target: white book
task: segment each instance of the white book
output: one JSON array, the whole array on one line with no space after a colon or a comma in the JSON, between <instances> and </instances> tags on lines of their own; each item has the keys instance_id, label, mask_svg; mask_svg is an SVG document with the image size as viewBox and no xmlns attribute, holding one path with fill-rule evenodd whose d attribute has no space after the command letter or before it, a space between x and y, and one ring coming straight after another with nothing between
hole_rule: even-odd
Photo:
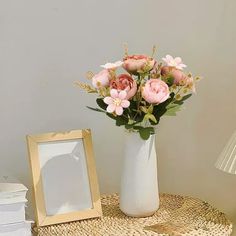
<instances>
[{"instance_id":1,"label":"white book","mask_svg":"<svg viewBox=\"0 0 236 236\"><path fill-rule=\"evenodd\" d=\"M30 221L24 221L26 222L16 223L14 224L0 225L0 236L30 236L32 235L31 230L31 226L32 222Z\"/></svg>"},{"instance_id":2,"label":"white book","mask_svg":"<svg viewBox=\"0 0 236 236\"><path fill-rule=\"evenodd\" d=\"M26 187L13 177L6 175L0 175L0 204L9 204L13 203L22 202L26 200L26 194L28 190Z\"/></svg>"},{"instance_id":3,"label":"white book","mask_svg":"<svg viewBox=\"0 0 236 236\"><path fill-rule=\"evenodd\" d=\"M24 202L20 202L9 204L0 204L0 226L4 224L8 224L20 222L24 222L25 220L25 207L26 201L22 201Z\"/></svg>"}]
</instances>

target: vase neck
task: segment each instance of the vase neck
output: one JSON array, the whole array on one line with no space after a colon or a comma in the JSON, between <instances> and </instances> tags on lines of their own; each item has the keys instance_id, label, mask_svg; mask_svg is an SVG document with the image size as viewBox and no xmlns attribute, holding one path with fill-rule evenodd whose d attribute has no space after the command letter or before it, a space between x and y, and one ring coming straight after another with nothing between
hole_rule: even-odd
<instances>
[{"instance_id":1,"label":"vase neck","mask_svg":"<svg viewBox=\"0 0 236 236\"><path fill-rule=\"evenodd\" d=\"M150 135L150 137L146 140L142 139L139 134L138 132L127 132L126 130L125 135L125 140L126 144L127 142L131 144L132 143L134 143L136 145L144 145L150 143L155 143L156 134Z\"/></svg>"}]
</instances>

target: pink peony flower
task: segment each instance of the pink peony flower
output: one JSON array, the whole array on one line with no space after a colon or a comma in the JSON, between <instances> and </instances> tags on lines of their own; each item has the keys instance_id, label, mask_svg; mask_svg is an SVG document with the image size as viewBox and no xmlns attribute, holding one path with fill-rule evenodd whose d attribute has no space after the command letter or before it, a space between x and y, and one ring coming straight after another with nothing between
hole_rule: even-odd
<instances>
[{"instance_id":1,"label":"pink peony flower","mask_svg":"<svg viewBox=\"0 0 236 236\"><path fill-rule=\"evenodd\" d=\"M172 67L164 66L161 70L161 74L168 77L169 76L174 78L174 84L178 85L179 86L185 86L193 92L195 93L196 91L194 80L192 76L191 75L189 76L187 75L183 72L182 71Z\"/></svg>"},{"instance_id":2,"label":"pink peony flower","mask_svg":"<svg viewBox=\"0 0 236 236\"><path fill-rule=\"evenodd\" d=\"M168 55L167 54L165 58L162 58L162 60L166 62L167 66L174 67L180 70L181 70L186 67L187 67L186 65L182 63L182 59L179 57L173 58L172 56Z\"/></svg>"},{"instance_id":3,"label":"pink peony flower","mask_svg":"<svg viewBox=\"0 0 236 236\"><path fill-rule=\"evenodd\" d=\"M123 62L121 61L117 61L114 63L107 63L103 65L100 66L106 69L113 69L113 70L118 68L119 67L123 65Z\"/></svg>"},{"instance_id":4,"label":"pink peony flower","mask_svg":"<svg viewBox=\"0 0 236 236\"><path fill-rule=\"evenodd\" d=\"M121 74L115 79L110 80L110 87L113 89L117 89L119 91L123 90L127 92L127 96L126 99L128 99L132 98L135 94L137 90L137 84L136 82L130 75L126 74Z\"/></svg>"},{"instance_id":5,"label":"pink peony flower","mask_svg":"<svg viewBox=\"0 0 236 236\"><path fill-rule=\"evenodd\" d=\"M158 104L163 102L167 100L170 94L168 85L163 81L159 79L151 79L149 80L148 80L142 89L142 97L149 103L154 104Z\"/></svg>"},{"instance_id":6,"label":"pink peony flower","mask_svg":"<svg viewBox=\"0 0 236 236\"><path fill-rule=\"evenodd\" d=\"M109 85L109 81L111 77L109 71L106 69L103 70L98 73L99 74L94 75L92 79L92 83L95 88L105 87Z\"/></svg>"},{"instance_id":7,"label":"pink peony flower","mask_svg":"<svg viewBox=\"0 0 236 236\"><path fill-rule=\"evenodd\" d=\"M108 106L106 110L108 113L112 113L115 112L115 114L119 116L123 114L123 108L126 108L130 106L130 102L127 100L126 101L127 92L123 90L121 91L119 91L115 89L111 89L110 94L112 96L108 97L106 97L105 96L104 101Z\"/></svg>"},{"instance_id":8,"label":"pink peony flower","mask_svg":"<svg viewBox=\"0 0 236 236\"><path fill-rule=\"evenodd\" d=\"M135 74L136 75L141 72L143 73L146 72L150 71L152 69L156 62L154 59L145 55L131 55L133 56L128 56L123 59L124 63L123 64L123 68L131 74Z\"/></svg>"},{"instance_id":9,"label":"pink peony flower","mask_svg":"<svg viewBox=\"0 0 236 236\"><path fill-rule=\"evenodd\" d=\"M178 69L171 67L167 66L163 66L161 70L161 74L164 76L168 76L173 77L174 81L174 84L179 85L177 86L181 85L185 85L188 78L188 77L185 73Z\"/></svg>"}]
</instances>

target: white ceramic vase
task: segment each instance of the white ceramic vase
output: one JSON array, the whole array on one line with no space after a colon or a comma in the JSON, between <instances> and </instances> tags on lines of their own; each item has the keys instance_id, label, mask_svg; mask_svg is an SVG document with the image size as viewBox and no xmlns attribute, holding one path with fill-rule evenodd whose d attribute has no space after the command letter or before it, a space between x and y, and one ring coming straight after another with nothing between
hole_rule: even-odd
<instances>
[{"instance_id":1,"label":"white ceramic vase","mask_svg":"<svg viewBox=\"0 0 236 236\"><path fill-rule=\"evenodd\" d=\"M155 135L151 135L149 139L145 141L146 140L141 139L138 133L134 132L125 132L125 138L124 161L121 178L120 199L120 208L122 212L129 216L136 217L146 217L152 215L159 207L159 194L158 190L157 167L156 155L155 142Z\"/></svg>"}]
</instances>

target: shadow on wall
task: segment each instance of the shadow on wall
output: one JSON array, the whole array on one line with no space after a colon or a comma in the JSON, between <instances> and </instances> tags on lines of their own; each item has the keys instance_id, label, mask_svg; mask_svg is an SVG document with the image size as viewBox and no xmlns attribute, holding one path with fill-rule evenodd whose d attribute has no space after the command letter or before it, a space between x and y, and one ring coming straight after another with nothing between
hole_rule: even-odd
<instances>
[{"instance_id":1,"label":"shadow on wall","mask_svg":"<svg viewBox=\"0 0 236 236\"><path fill-rule=\"evenodd\" d=\"M66 213L79 210L92 208L92 203L90 189L85 156L80 152L81 145L77 144L72 152L67 154L60 155L54 156L45 164L41 170L41 175L47 215L52 215Z\"/></svg>"}]
</instances>

